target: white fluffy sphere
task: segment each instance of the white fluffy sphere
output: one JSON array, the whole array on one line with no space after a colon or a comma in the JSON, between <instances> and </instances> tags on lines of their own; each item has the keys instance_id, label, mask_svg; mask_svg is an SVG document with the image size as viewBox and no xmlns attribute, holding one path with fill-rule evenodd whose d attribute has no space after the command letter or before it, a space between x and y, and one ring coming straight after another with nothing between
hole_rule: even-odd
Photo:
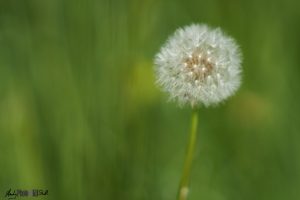
<instances>
[{"instance_id":1,"label":"white fluffy sphere","mask_svg":"<svg viewBox=\"0 0 300 200\"><path fill-rule=\"evenodd\" d=\"M206 106L215 105L220 102L233 95L240 85L241 79L241 55L238 47L235 41L230 37L224 34L219 28L213 29L205 25L199 24L194 24L176 30L174 34L170 37L155 57L155 67L157 82L162 88L170 94L170 98L178 101L180 105L187 104L194 106L202 104Z\"/></svg>"}]
</instances>

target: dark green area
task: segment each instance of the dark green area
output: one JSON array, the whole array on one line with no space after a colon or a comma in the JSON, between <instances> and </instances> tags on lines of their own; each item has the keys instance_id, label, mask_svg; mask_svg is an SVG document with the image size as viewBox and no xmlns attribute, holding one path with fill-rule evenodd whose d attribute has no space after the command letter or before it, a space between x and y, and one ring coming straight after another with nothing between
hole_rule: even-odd
<instances>
[{"instance_id":1,"label":"dark green area","mask_svg":"<svg viewBox=\"0 0 300 200\"><path fill-rule=\"evenodd\" d=\"M104 200L174 200L177 192L190 125L191 109L178 107L175 103L168 102L168 96L160 91L154 84L153 57L170 34L179 27L193 23L205 23L213 27L220 27L240 44L243 55L243 84L237 94L216 108L200 108L198 146L192 173L190 200L298 200L300 196L300 123L299 119L300 107L300 2L295 0L254 1L222 0L196 1L162 0L97 1L92 0L0 0L0 194L1 200L8 189L25 189L40 188L49 190L49 196L38 199L65 200L99 199Z\"/></svg>"}]
</instances>

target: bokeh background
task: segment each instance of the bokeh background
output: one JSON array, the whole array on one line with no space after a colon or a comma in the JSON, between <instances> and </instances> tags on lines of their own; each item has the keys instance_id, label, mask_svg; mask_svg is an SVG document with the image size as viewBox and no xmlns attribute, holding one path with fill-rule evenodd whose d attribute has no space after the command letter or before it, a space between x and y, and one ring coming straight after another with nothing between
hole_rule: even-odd
<instances>
[{"instance_id":1,"label":"bokeh background","mask_svg":"<svg viewBox=\"0 0 300 200\"><path fill-rule=\"evenodd\" d=\"M49 189L49 195L40 199L59 200L82 200L86 199L121 200L175 200L190 126L191 108L179 108L174 102L168 102L168 96L159 90L154 83L153 57L167 38L176 28L193 23L206 23L214 27L220 27L240 44L243 55L243 84L237 95L215 108L201 108L197 151L192 173L190 200L300 200L300 122L299 118L300 104L300 18L300 2L295 0L252 1L224 0L199 1L159 0L99 0L0 0L0 195L2 200L7 189Z\"/></svg>"}]
</instances>

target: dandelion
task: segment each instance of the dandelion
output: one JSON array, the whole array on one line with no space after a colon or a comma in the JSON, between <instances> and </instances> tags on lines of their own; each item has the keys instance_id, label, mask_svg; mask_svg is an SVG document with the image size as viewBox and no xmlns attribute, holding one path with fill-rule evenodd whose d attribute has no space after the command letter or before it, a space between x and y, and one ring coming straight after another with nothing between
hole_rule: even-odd
<instances>
[{"instance_id":1,"label":"dandelion","mask_svg":"<svg viewBox=\"0 0 300 200\"><path fill-rule=\"evenodd\" d=\"M180 105L188 104L195 106L203 104L205 106L215 105L234 94L240 85L240 68L241 58L238 47L233 39L227 36L219 29L212 29L205 25L199 25L196 24L182 28L179 28L167 41L155 58L157 82L164 90L170 93L170 98L178 101Z\"/></svg>"},{"instance_id":2,"label":"dandelion","mask_svg":"<svg viewBox=\"0 0 300 200\"><path fill-rule=\"evenodd\" d=\"M193 109L190 136L181 180L178 192L178 200L186 200L188 196L190 176L191 169L196 142L198 119L197 108L201 105L207 106L216 105L229 97L235 93L239 87L241 82L241 55L238 47L235 41L230 37L226 35L219 29L213 29L205 25L194 24L177 30L170 36L166 43L155 57L155 67L157 82L162 88L170 94L170 99L175 100L181 105L189 104Z\"/></svg>"}]
</instances>

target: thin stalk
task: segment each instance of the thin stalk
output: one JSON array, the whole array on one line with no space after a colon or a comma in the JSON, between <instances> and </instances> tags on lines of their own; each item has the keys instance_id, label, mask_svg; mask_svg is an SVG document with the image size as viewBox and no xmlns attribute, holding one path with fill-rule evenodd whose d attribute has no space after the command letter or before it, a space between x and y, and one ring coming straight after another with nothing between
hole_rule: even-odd
<instances>
[{"instance_id":1,"label":"thin stalk","mask_svg":"<svg viewBox=\"0 0 300 200\"><path fill-rule=\"evenodd\" d=\"M181 178L180 185L178 192L178 200L186 200L188 195L190 178L191 169L193 160L196 143L197 134L198 118L198 113L197 109L193 109L191 121L191 127L188 145L187 148L185 160L184 164L183 173Z\"/></svg>"}]
</instances>

